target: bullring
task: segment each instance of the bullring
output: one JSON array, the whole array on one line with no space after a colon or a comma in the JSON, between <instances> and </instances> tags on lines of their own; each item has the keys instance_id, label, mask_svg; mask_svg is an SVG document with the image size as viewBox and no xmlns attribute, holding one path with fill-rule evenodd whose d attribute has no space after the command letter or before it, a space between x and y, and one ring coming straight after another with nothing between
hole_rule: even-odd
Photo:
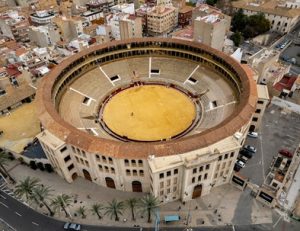
<instances>
[{"instance_id":1,"label":"bullring","mask_svg":"<svg viewBox=\"0 0 300 231\"><path fill-rule=\"evenodd\" d=\"M70 183L79 175L100 185L126 191L150 192L164 202L180 199L184 201L209 193L211 188L229 181L237 154L247 132L257 98L255 84L250 74L238 63L223 53L201 44L184 41L159 38L142 38L114 42L94 46L67 59L55 68L46 76L38 90L39 117L44 130L38 137L48 158L55 167L56 171ZM154 132L155 137L150 139L131 137L118 131L123 122L114 119L114 129L107 123L111 116L105 117L105 107L123 93L131 89L144 89L151 87L172 90L184 97L185 102L191 102L190 113L175 115L180 112L180 103L176 103L166 112L175 122L182 118L187 118L184 127L162 136L159 129ZM130 118L135 116L137 112L128 111L126 115ZM154 105L164 99L163 93L160 100L152 102L153 108L159 108ZM125 129L135 132L138 120L134 126ZM146 126L142 130L150 126L146 116ZM114 106L114 114L118 111L118 106ZM136 107L136 102L130 106ZM163 127L166 122L161 122Z\"/></svg>"}]
</instances>

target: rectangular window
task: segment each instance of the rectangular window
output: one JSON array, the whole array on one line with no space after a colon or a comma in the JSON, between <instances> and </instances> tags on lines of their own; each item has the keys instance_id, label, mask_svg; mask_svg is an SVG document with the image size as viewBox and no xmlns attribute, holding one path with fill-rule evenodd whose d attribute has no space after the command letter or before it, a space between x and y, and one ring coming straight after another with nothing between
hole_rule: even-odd
<instances>
[{"instance_id":1,"label":"rectangular window","mask_svg":"<svg viewBox=\"0 0 300 231\"><path fill-rule=\"evenodd\" d=\"M202 175L199 175L198 177L198 181L201 181L202 179Z\"/></svg>"},{"instance_id":2,"label":"rectangular window","mask_svg":"<svg viewBox=\"0 0 300 231\"><path fill-rule=\"evenodd\" d=\"M188 82L192 84L195 84L199 81L195 79L196 78L190 77L188 78Z\"/></svg>"},{"instance_id":3,"label":"rectangular window","mask_svg":"<svg viewBox=\"0 0 300 231\"><path fill-rule=\"evenodd\" d=\"M110 80L113 82L119 80L120 80L120 76L119 75L115 75L115 76L110 77Z\"/></svg>"},{"instance_id":4,"label":"rectangular window","mask_svg":"<svg viewBox=\"0 0 300 231\"><path fill-rule=\"evenodd\" d=\"M256 109L255 113L258 113L258 115L261 111L261 109Z\"/></svg>"},{"instance_id":5,"label":"rectangular window","mask_svg":"<svg viewBox=\"0 0 300 231\"><path fill-rule=\"evenodd\" d=\"M108 158L109 164L113 164L113 161L111 157Z\"/></svg>"},{"instance_id":6,"label":"rectangular window","mask_svg":"<svg viewBox=\"0 0 300 231\"><path fill-rule=\"evenodd\" d=\"M102 165L98 165L99 170L102 171L103 171L103 169Z\"/></svg>"},{"instance_id":7,"label":"rectangular window","mask_svg":"<svg viewBox=\"0 0 300 231\"><path fill-rule=\"evenodd\" d=\"M215 172L214 178L216 179L218 176L217 172L216 174Z\"/></svg>"},{"instance_id":8,"label":"rectangular window","mask_svg":"<svg viewBox=\"0 0 300 231\"><path fill-rule=\"evenodd\" d=\"M96 160L99 161L100 161L100 156L98 155L96 155Z\"/></svg>"},{"instance_id":9,"label":"rectangular window","mask_svg":"<svg viewBox=\"0 0 300 231\"><path fill-rule=\"evenodd\" d=\"M151 69L151 74L155 74L159 75L160 74L160 70L158 69Z\"/></svg>"},{"instance_id":10,"label":"rectangular window","mask_svg":"<svg viewBox=\"0 0 300 231\"><path fill-rule=\"evenodd\" d=\"M178 169L174 169L174 175L178 174Z\"/></svg>"},{"instance_id":11,"label":"rectangular window","mask_svg":"<svg viewBox=\"0 0 300 231\"><path fill-rule=\"evenodd\" d=\"M252 121L257 122L258 120L258 118L257 117L253 117L252 120Z\"/></svg>"},{"instance_id":12,"label":"rectangular window","mask_svg":"<svg viewBox=\"0 0 300 231\"><path fill-rule=\"evenodd\" d=\"M141 167L143 166L143 161L142 160L138 160L138 164L140 168Z\"/></svg>"},{"instance_id":13,"label":"rectangular window","mask_svg":"<svg viewBox=\"0 0 300 231\"><path fill-rule=\"evenodd\" d=\"M107 166L103 167L105 168L105 172L109 172L109 168Z\"/></svg>"},{"instance_id":14,"label":"rectangular window","mask_svg":"<svg viewBox=\"0 0 300 231\"><path fill-rule=\"evenodd\" d=\"M171 171L167 171L167 176L171 176Z\"/></svg>"},{"instance_id":15,"label":"rectangular window","mask_svg":"<svg viewBox=\"0 0 300 231\"><path fill-rule=\"evenodd\" d=\"M113 168L111 168L111 173L114 174L115 174L115 169Z\"/></svg>"},{"instance_id":16,"label":"rectangular window","mask_svg":"<svg viewBox=\"0 0 300 231\"><path fill-rule=\"evenodd\" d=\"M164 186L164 182L160 182L160 188L163 188Z\"/></svg>"},{"instance_id":17,"label":"rectangular window","mask_svg":"<svg viewBox=\"0 0 300 231\"><path fill-rule=\"evenodd\" d=\"M207 164L206 166L206 170L208 170L210 166L210 164Z\"/></svg>"},{"instance_id":18,"label":"rectangular window","mask_svg":"<svg viewBox=\"0 0 300 231\"><path fill-rule=\"evenodd\" d=\"M234 152L231 152L230 155L230 157L233 157L234 156Z\"/></svg>"},{"instance_id":19,"label":"rectangular window","mask_svg":"<svg viewBox=\"0 0 300 231\"><path fill-rule=\"evenodd\" d=\"M139 173L140 176L144 176L144 171L142 170L140 170Z\"/></svg>"},{"instance_id":20,"label":"rectangular window","mask_svg":"<svg viewBox=\"0 0 300 231\"><path fill-rule=\"evenodd\" d=\"M137 176L137 170L133 170L133 176Z\"/></svg>"},{"instance_id":21,"label":"rectangular window","mask_svg":"<svg viewBox=\"0 0 300 231\"><path fill-rule=\"evenodd\" d=\"M203 167L202 165L199 169L199 172L202 172L203 171Z\"/></svg>"},{"instance_id":22,"label":"rectangular window","mask_svg":"<svg viewBox=\"0 0 300 231\"><path fill-rule=\"evenodd\" d=\"M225 161L222 165L222 169L224 169L226 165L226 163Z\"/></svg>"},{"instance_id":23,"label":"rectangular window","mask_svg":"<svg viewBox=\"0 0 300 231\"><path fill-rule=\"evenodd\" d=\"M63 159L65 160L63 161L67 162L71 159L70 155L69 155Z\"/></svg>"},{"instance_id":24,"label":"rectangular window","mask_svg":"<svg viewBox=\"0 0 300 231\"><path fill-rule=\"evenodd\" d=\"M167 186L170 186L171 182L171 180L169 178L167 181Z\"/></svg>"},{"instance_id":25,"label":"rectangular window","mask_svg":"<svg viewBox=\"0 0 300 231\"><path fill-rule=\"evenodd\" d=\"M69 167L68 165L68 170L71 171L74 167L74 165L72 163Z\"/></svg>"},{"instance_id":26,"label":"rectangular window","mask_svg":"<svg viewBox=\"0 0 300 231\"><path fill-rule=\"evenodd\" d=\"M205 173L204 178L204 180L206 180L208 175L209 174Z\"/></svg>"},{"instance_id":27,"label":"rectangular window","mask_svg":"<svg viewBox=\"0 0 300 231\"><path fill-rule=\"evenodd\" d=\"M66 146L61 149L60 150L61 154L62 153L67 150L67 147Z\"/></svg>"},{"instance_id":28,"label":"rectangular window","mask_svg":"<svg viewBox=\"0 0 300 231\"><path fill-rule=\"evenodd\" d=\"M106 162L107 161L105 156L102 156L102 160L105 164Z\"/></svg>"},{"instance_id":29,"label":"rectangular window","mask_svg":"<svg viewBox=\"0 0 300 231\"><path fill-rule=\"evenodd\" d=\"M126 159L124 160L125 166L129 166L129 160Z\"/></svg>"},{"instance_id":30,"label":"rectangular window","mask_svg":"<svg viewBox=\"0 0 300 231\"><path fill-rule=\"evenodd\" d=\"M193 170L193 174L197 173L197 168L194 168Z\"/></svg>"},{"instance_id":31,"label":"rectangular window","mask_svg":"<svg viewBox=\"0 0 300 231\"><path fill-rule=\"evenodd\" d=\"M228 159L228 154L225 154L224 159Z\"/></svg>"},{"instance_id":32,"label":"rectangular window","mask_svg":"<svg viewBox=\"0 0 300 231\"><path fill-rule=\"evenodd\" d=\"M160 196L163 196L164 192L165 191L160 191Z\"/></svg>"},{"instance_id":33,"label":"rectangular window","mask_svg":"<svg viewBox=\"0 0 300 231\"><path fill-rule=\"evenodd\" d=\"M177 184L177 177L173 179L173 184Z\"/></svg>"},{"instance_id":34,"label":"rectangular window","mask_svg":"<svg viewBox=\"0 0 300 231\"><path fill-rule=\"evenodd\" d=\"M89 162L85 160L85 164L88 168L89 166Z\"/></svg>"},{"instance_id":35,"label":"rectangular window","mask_svg":"<svg viewBox=\"0 0 300 231\"><path fill-rule=\"evenodd\" d=\"M264 104L264 102L259 100L259 101L256 102L259 104Z\"/></svg>"},{"instance_id":36,"label":"rectangular window","mask_svg":"<svg viewBox=\"0 0 300 231\"><path fill-rule=\"evenodd\" d=\"M169 187L167 190L167 194L169 194L171 190L170 189Z\"/></svg>"},{"instance_id":37,"label":"rectangular window","mask_svg":"<svg viewBox=\"0 0 300 231\"><path fill-rule=\"evenodd\" d=\"M126 171L126 175L129 176L131 175L130 170L127 169Z\"/></svg>"},{"instance_id":38,"label":"rectangular window","mask_svg":"<svg viewBox=\"0 0 300 231\"><path fill-rule=\"evenodd\" d=\"M195 177L192 178L192 183L195 183Z\"/></svg>"},{"instance_id":39,"label":"rectangular window","mask_svg":"<svg viewBox=\"0 0 300 231\"><path fill-rule=\"evenodd\" d=\"M175 185L173 188L173 192L176 192L177 191L177 187Z\"/></svg>"},{"instance_id":40,"label":"rectangular window","mask_svg":"<svg viewBox=\"0 0 300 231\"><path fill-rule=\"evenodd\" d=\"M164 173L160 173L159 176L160 179L164 178Z\"/></svg>"}]
</instances>

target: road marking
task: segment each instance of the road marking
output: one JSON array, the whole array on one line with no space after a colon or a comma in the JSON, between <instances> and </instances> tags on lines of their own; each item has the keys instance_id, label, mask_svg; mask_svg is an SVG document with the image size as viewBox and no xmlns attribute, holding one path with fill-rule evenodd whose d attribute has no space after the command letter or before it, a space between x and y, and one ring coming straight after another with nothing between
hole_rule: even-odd
<instances>
[{"instance_id":1,"label":"road marking","mask_svg":"<svg viewBox=\"0 0 300 231\"><path fill-rule=\"evenodd\" d=\"M22 215L17 212L15 212L15 214L21 217Z\"/></svg>"},{"instance_id":2,"label":"road marking","mask_svg":"<svg viewBox=\"0 0 300 231\"><path fill-rule=\"evenodd\" d=\"M5 199L7 198L2 195L0 195L3 199Z\"/></svg>"},{"instance_id":3,"label":"road marking","mask_svg":"<svg viewBox=\"0 0 300 231\"><path fill-rule=\"evenodd\" d=\"M34 222L31 223L37 226L38 226L40 225Z\"/></svg>"},{"instance_id":4,"label":"road marking","mask_svg":"<svg viewBox=\"0 0 300 231\"><path fill-rule=\"evenodd\" d=\"M282 214L278 219L273 226L273 228L275 228L279 222L282 217Z\"/></svg>"},{"instance_id":5,"label":"road marking","mask_svg":"<svg viewBox=\"0 0 300 231\"><path fill-rule=\"evenodd\" d=\"M0 205L1 203L4 207L9 208L7 205L1 202L0 201Z\"/></svg>"},{"instance_id":6,"label":"road marking","mask_svg":"<svg viewBox=\"0 0 300 231\"><path fill-rule=\"evenodd\" d=\"M262 137L261 139L262 135L262 133L259 137L260 144L261 150L261 155L262 153L261 157L262 165L261 163L262 167L263 175L264 183L265 181L265 174L264 161L264 157L263 159L264 155L262 143Z\"/></svg>"}]
</instances>

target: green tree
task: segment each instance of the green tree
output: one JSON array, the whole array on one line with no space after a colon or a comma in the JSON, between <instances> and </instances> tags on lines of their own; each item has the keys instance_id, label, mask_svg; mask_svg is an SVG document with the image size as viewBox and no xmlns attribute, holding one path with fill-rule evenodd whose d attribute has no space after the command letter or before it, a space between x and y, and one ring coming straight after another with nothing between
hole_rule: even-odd
<instances>
[{"instance_id":1,"label":"green tree","mask_svg":"<svg viewBox=\"0 0 300 231\"><path fill-rule=\"evenodd\" d=\"M86 213L85 215L86 211L86 210L84 206L80 206L77 211L77 213L79 213L80 214L82 219L85 219L86 217Z\"/></svg>"},{"instance_id":2,"label":"green tree","mask_svg":"<svg viewBox=\"0 0 300 231\"><path fill-rule=\"evenodd\" d=\"M151 222L151 214L154 213L159 204L157 198L152 195L153 194L148 194L140 200L140 206L142 210L142 214L147 213L148 221L150 224Z\"/></svg>"},{"instance_id":3,"label":"green tree","mask_svg":"<svg viewBox=\"0 0 300 231\"><path fill-rule=\"evenodd\" d=\"M50 187L46 187L42 185L39 185L33 188L33 193L34 197L42 203L47 209L51 217L52 216L54 215L54 213L51 209L48 203L49 198L52 196L51 193L53 191Z\"/></svg>"},{"instance_id":4,"label":"green tree","mask_svg":"<svg viewBox=\"0 0 300 231\"><path fill-rule=\"evenodd\" d=\"M125 201L125 206L130 209L132 217L133 222L135 219L135 210L138 204L139 200L135 198L131 198Z\"/></svg>"},{"instance_id":5,"label":"green tree","mask_svg":"<svg viewBox=\"0 0 300 231\"><path fill-rule=\"evenodd\" d=\"M33 201L37 204L39 204L39 201L33 191L34 191L35 188L38 187L40 181L36 178L26 177L25 179L20 181L16 186L15 194L20 197L23 198L24 196L27 202L34 200Z\"/></svg>"},{"instance_id":6,"label":"green tree","mask_svg":"<svg viewBox=\"0 0 300 231\"><path fill-rule=\"evenodd\" d=\"M115 199L113 199L112 202L109 202L107 207L105 207L106 213L105 211L105 215L109 214L111 219L113 218L111 217L115 217L115 221L119 221L119 215L122 215L123 213L124 208L124 204L123 202L119 202Z\"/></svg>"},{"instance_id":7,"label":"green tree","mask_svg":"<svg viewBox=\"0 0 300 231\"><path fill-rule=\"evenodd\" d=\"M243 37L241 32L236 32L230 37L232 41L233 41L235 46L239 46L242 41L243 41Z\"/></svg>"},{"instance_id":8,"label":"green tree","mask_svg":"<svg viewBox=\"0 0 300 231\"><path fill-rule=\"evenodd\" d=\"M206 4L213 6L217 3L217 0L206 0Z\"/></svg>"},{"instance_id":9,"label":"green tree","mask_svg":"<svg viewBox=\"0 0 300 231\"><path fill-rule=\"evenodd\" d=\"M3 176L4 177L8 176L9 179L14 183L16 183L15 179L11 176L7 170L6 171L5 164L6 166L9 160L9 156L5 151L1 151L0 154L0 172Z\"/></svg>"},{"instance_id":10,"label":"green tree","mask_svg":"<svg viewBox=\"0 0 300 231\"><path fill-rule=\"evenodd\" d=\"M62 195L55 196L57 197L53 199L51 203L51 206L52 204L54 210L56 211L60 211L61 208L64 212L67 218L69 215L67 211L67 209L70 205L72 201L72 200L71 196L64 194L60 194Z\"/></svg>"},{"instance_id":11,"label":"green tree","mask_svg":"<svg viewBox=\"0 0 300 231\"><path fill-rule=\"evenodd\" d=\"M235 12L232 18L231 27L232 25L232 31L236 32L238 31L242 31L245 27L247 24L248 17L244 14L242 9L240 9L236 12Z\"/></svg>"},{"instance_id":12,"label":"green tree","mask_svg":"<svg viewBox=\"0 0 300 231\"><path fill-rule=\"evenodd\" d=\"M101 210L105 209L104 208L103 205L99 204L100 203L96 203L92 205L91 210L94 215L96 214L100 220L102 218L101 214Z\"/></svg>"}]
</instances>

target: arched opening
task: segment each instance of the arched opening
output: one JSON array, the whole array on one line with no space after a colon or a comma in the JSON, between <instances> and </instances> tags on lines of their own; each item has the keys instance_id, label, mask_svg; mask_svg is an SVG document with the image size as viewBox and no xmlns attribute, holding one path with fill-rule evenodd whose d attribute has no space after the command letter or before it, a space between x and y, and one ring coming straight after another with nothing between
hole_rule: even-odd
<instances>
[{"instance_id":1,"label":"arched opening","mask_svg":"<svg viewBox=\"0 0 300 231\"><path fill-rule=\"evenodd\" d=\"M132 184L132 191L135 192L142 192L142 186L141 182L137 181L133 181Z\"/></svg>"},{"instance_id":2,"label":"arched opening","mask_svg":"<svg viewBox=\"0 0 300 231\"><path fill-rule=\"evenodd\" d=\"M72 175L72 179L73 181L78 177L77 173L73 173Z\"/></svg>"},{"instance_id":3,"label":"arched opening","mask_svg":"<svg viewBox=\"0 0 300 231\"><path fill-rule=\"evenodd\" d=\"M87 170L83 169L83 173L85 178L86 179L90 181L92 181L92 179L89 172Z\"/></svg>"},{"instance_id":4,"label":"arched opening","mask_svg":"<svg viewBox=\"0 0 300 231\"><path fill-rule=\"evenodd\" d=\"M253 132L255 129L255 125L251 125L249 129L249 132Z\"/></svg>"},{"instance_id":5,"label":"arched opening","mask_svg":"<svg viewBox=\"0 0 300 231\"><path fill-rule=\"evenodd\" d=\"M112 178L108 177L105 178L106 184L106 186L110 188L115 188L113 189L117 188L115 186L114 180Z\"/></svg>"},{"instance_id":6,"label":"arched opening","mask_svg":"<svg viewBox=\"0 0 300 231\"><path fill-rule=\"evenodd\" d=\"M202 190L202 185L197 185L194 187L193 196L192 194L192 199L196 198L201 196Z\"/></svg>"}]
</instances>

